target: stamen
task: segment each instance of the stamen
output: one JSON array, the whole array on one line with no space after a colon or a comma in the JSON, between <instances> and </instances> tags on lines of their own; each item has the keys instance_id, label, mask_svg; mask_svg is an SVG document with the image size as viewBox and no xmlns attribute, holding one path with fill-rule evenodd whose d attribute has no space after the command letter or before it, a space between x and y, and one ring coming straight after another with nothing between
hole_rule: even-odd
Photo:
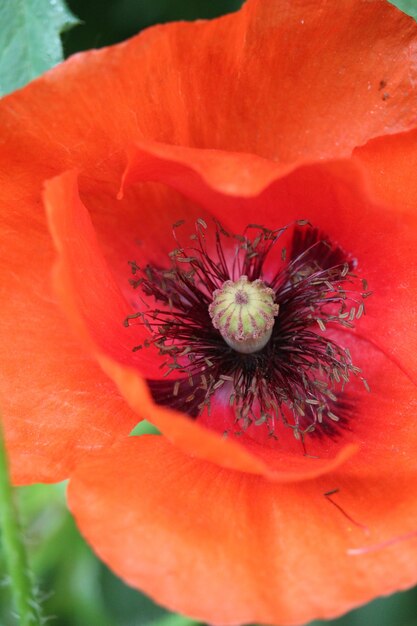
<instances>
[{"instance_id":1,"label":"stamen","mask_svg":"<svg viewBox=\"0 0 417 626\"><path fill-rule=\"evenodd\" d=\"M278 313L279 307L274 301L275 295L274 291L266 286L260 279L250 282L247 276L243 275L236 281L226 281L221 288L213 291L213 301L209 307L209 313L214 327L219 330L226 343L235 350L241 353L247 354L259 351L266 345L271 336L275 317Z\"/></svg>"},{"instance_id":2,"label":"stamen","mask_svg":"<svg viewBox=\"0 0 417 626\"><path fill-rule=\"evenodd\" d=\"M275 255L275 269L267 257L288 227L272 230L253 224L246 228L243 235L231 235L216 222L213 241L207 223L199 219L187 245L180 243L177 230L183 222L174 224L175 250L169 254L169 266L164 268L151 265L141 268L134 262L130 262L132 274L131 286L143 293L138 299L139 312L130 314L123 323L127 326L140 324L149 331L149 338L132 350L154 346L161 356L161 379L147 381L156 402L184 412L194 418L204 414L210 416L213 395L235 412L235 426L227 425L233 435L242 434L253 426L266 430L269 437L277 439L277 423L290 428L305 450L305 436L336 437L349 423L353 408L345 389L354 376L370 389L360 370L353 362L347 346L340 345L331 338L332 328L351 328L365 314L364 299L371 295L366 281L352 273L358 262L304 219L295 225L291 245Z\"/></svg>"}]
</instances>

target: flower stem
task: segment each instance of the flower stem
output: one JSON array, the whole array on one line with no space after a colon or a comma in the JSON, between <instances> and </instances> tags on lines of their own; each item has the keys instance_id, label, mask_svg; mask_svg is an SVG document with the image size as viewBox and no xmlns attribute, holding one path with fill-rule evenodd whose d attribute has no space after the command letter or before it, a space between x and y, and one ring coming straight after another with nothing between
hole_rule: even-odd
<instances>
[{"instance_id":1,"label":"flower stem","mask_svg":"<svg viewBox=\"0 0 417 626\"><path fill-rule=\"evenodd\" d=\"M4 549L15 606L19 619L19 626L40 626L42 622L39 605L34 590L21 530L16 505L14 499L14 491L10 483L7 456L4 442L2 422L0 413L0 527Z\"/></svg>"}]
</instances>

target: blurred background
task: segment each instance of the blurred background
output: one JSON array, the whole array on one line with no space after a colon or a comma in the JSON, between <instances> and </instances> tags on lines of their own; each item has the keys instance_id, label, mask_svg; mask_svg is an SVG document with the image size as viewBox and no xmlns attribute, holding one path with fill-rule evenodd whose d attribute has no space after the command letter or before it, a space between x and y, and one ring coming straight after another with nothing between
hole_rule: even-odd
<instances>
[{"instance_id":1,"label":"blurred background","mask_svg":"<svg viewBox=\"0 0 417 626\"><path fill-rule=\"evenodd\" d=\"M39 586L45 614L57 626L188 626L198 624L186 618L168 613L135 590L128 588L98 561L79 535L65 504L65 484L52 485L38 485L18 489L18 496L32 568ZM211 18L238 9L242 0L67 0L67 4L73 13L80 19L81 23L62 35L65 56L94 47L100 47L124 40L152 24L181 19ZM314 621L310 626L411 626L417 626L417 589L378 600L339 619L328 622ZM2 579L0 586L0 626L17 626L10 616L10 601L7 579ZM417 0L399 0L394 4L417 14ZM3 556L0 551L0 572L4 570Z\"/></svg>"}]
</instances>

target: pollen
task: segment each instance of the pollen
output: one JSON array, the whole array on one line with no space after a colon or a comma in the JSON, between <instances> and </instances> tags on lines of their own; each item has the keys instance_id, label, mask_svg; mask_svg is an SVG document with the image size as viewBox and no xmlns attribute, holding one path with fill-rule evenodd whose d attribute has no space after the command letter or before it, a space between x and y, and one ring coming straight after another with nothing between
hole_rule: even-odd
<instances>
[{"instance_id":1,"label":"pollen","mask_svg":"<svg viewBox=\"0 0 417 626\"><path fill-rule=\"evenodd\" d=\"M246 275L242 275L237 281L227 280L221 287L213 292L213 300L209 307L209 312L213 325L220 333L227 344L238 352L247 354L259 351L266 345L271 337L273 328L279 309L279 305L275 303L275 292L259 279L250 282Z\"/></svg>"},{"instance_id":2,"label":"pollen","mask_svg":"<svg viewBox=\"0 0 417 626\"><path fill-rule=\"evenodd\" d=\"M184 221L174 224L175 249L169 255L166 264L138 266L134 260L129 262L133 276L129 283L141 292L137 299L137 310L124 320L125 327L141 325L148 334L141 344L132 347L133 351L150 348L157 352L162 373L160 378L146 380L155 402L182 411L194 419L211 420L213 407L225 406L232 416L233 423L218 424L234 435L256 436L257 428L275 441L284 426L292 429L295 438L301 442L304 454L306 436L338 438L351 422L354 403L349 387L357 379L369 392L369 387L359 367L353 363L348 346L352 334L339 331L353 328L366 312L365 300L370 294L366 280L355 272L359 261L305 219L275 230L251 223L241 234L228 233L218 222L212 229L200 218L184 241L178 232ZM287 247L282 247L281 238L287 232Z\"/></svg>"}]
</instances>

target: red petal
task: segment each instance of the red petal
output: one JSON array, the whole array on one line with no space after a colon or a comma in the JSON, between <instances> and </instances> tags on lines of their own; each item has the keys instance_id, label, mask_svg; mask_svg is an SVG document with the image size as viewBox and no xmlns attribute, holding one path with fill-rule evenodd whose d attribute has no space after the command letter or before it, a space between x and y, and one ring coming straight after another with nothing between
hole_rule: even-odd
<instances>
[{"instance_id":1,"label":"red petal","mask_svg":"<svg viewBox=\"0 0 417 626\"><path fill-rule=\"evenodd\" d=\"M408 129L414 125L416 103L414 49L417 33L415 22L386 2L364 2L360 0L341 0L337 3L321 2L319 10L308 1L276 0L249 0L239 12L216 20L173 24L153 28L118 46L76 55L24 89L5 99L2 104L2 126L7 130L8 154L20 155L19 163L33 161L51 174L76 165L101 175L101 179L114 180L114 171L120 164L120 150L130 141L144 137L181 145L250 152L285 162L345 156L372 137Z\"/></svg>"},{"instance_id":2,"label":"red petal","mask_svg":"<svg viewBox=\"0 0 417 626\"><path fill-rule=\"evenodd\" d=\"M361 167L366 173L367 180L371 183L373 193L377 195L380 201L388 206L396 207L398 211L405 210L414 213L417 205L417 129L406 133L374 139L361 148L355 150L353 157L358 161Z\"/></svg>"},{"instance_id":3,"label":"red petal","mask_svg":"<svg viewBox=\"0 0 417 626\"><path fill-rule=\"evenodd\" d=\"M396 193L396 206L384 205L369 193L373 177L366 178L368 170L357 162L343 161L307 165L290 171L256 157L217 152L214 159L213 152L179 148L165 145L141 144L131 156L124 178L125 184L151 179L171 185L213 214L228 228L234 232L241 233L248 223L259 223L271 228L278 228L299 219L308 219L357 259L359 274L367 279L373 295L367 302L367 315L360 322L358 331L417 381L417 328L414 323L417 294L417 268L415 262L415 251L417 243L417 214L410 207L407 185ZM237 184L231 184L231 170L237 171ZM411 160L406 179L411 178L413 169ZM394 172L400 168L394 165Z\"/></svg>"},{"instance_id":4,"label":"red petal","mask_svg":"<svg viewBox=\"0 0 417 626\"><path fill-rule=\"evenodd\" d=\"M131 407L144 417L156 425L171 442L193 456L209 460L224 467L265 476L272 481L288 483L309 479L334 471L340 466L344 474L363 478L388 476L400 472L406 473L416 468L417 433L412 417L416 399L416 388L396 365L364 341L353 340L348 343L354 361L363 368L371 389L369 394L359 381L353 388L347 387L345 398L352 407L347 414L348 419L347 428L340 431L340 435L334 438L312 436L306 437L306 450L312 456L304 456L300 443L295 440L289 428L277 428L278 439L275 443L266 437L261 446L262 434L257 435L254 440L248 436L223 438L223 434L230 424L228 413L218 405L214 406L211 421L206 418L194 421L180 413L153 404L144 390L143 384L136 372L102 357L100 361L105 370L113 379ZM343 332L336 340L344 341Z\"/></svg>"},{"instance_id":5,"label":"red petal","mask_svg":"<svg viewBox=\"0 0 417 626\"><path fill-rule=\"evenodd\" d=\"M83 192L95 210L102 241L107 242L108 225L117 219L107 212L106 201L115 190L124 161L123 151L128 142L145 137L185 145L248 151L290 162L345 154L374 135L410 128L415 108L415 71L412 48L416 35L415 23L388 4L345 0L336 7L326 2L319 11L289 0L266 3L250 0L241 12L215 21L157 27L117 47L77 55L28 86L0 101L0 123L3 141L0 150L0 171L8 172L2 179L2 208L5 258L2 265L2 395L12 454L21 470L19 480L62 478L79 453L112 437L118 427L125 431L123 404L110 384L75 345L62 320L46 284L52 251L40 207L41 181L75 165L84 172ZM109 399L106 408L97 405L97 387ZM391 97L386 100L379 81L384 80ZM94 437L84 428L87 422L94 425ZM311 41L317 41L316 54L311 54ZM30 439L31 453L25 445Z\"/></svg>"},{"instance_id":6,"label":"red petal","mask_svg":"<svg viewBox=\"0 0 417 626\"><path fill-rule=\"evenodd\" d=\"M58 263L55 269L55 285L63 308L75 328L91 348L96 347L123 363L130 364L140 363L153 376L152 365L157 371L158 363L157 358L152 359L148 351L139 357L132 352L132 347L142 343L148 334L144 327L125 328L123 322L134 310L124 297L111 272L101 252L90 217L78 195L77 176L76 172L68 172L46 183L44 197L51 231L58 253ZM126 258L126 274L128 277L128 267Z\"/></svg>"},{"instance_id":7,"label":"red petal","mask_svg":"<svg viewBox=\"0 0 417 626\"><path fill-rule=\"evenodd\" d=\"M278 445L257 445L247 438L225 442L221 436L228 425L223 407L215 407L210 425L219 431L217 435L185 417L154 405L144 392L143 383L133 367L146 376L158 375L159 360L147 349L133 355L131 351L136 339L129 336L120 323L128 311L124 309L125 303L98 248L93 229L85 208L76 194L74 174L67 174L49 183L47 196L54 234L61 257L56 283L61 293L65 309L75 325L84 329L93 351L107 354L99 357L107 373L113 378L133 409L157 425L169 438L186 451L234 469L262 474L278 481L291 481L309 478L328 472L348 458L356 448L343 446L342 442L354 445L361 441L362 453L349 464L345 471L368 474L370 470L368 461L373 458L372 467L384 472L387 446L398 445L404 454L394 462L410 466L414 461L415 439L406 418L415 397L414 389L399 370L385 358L386 350L377 350L357 339L358 335L345 333L340 341L358 355L355 361L362 367L372 389L369 399L364 389L354 392L353 406L349 420L352 433L334 441L325 439L308 441L307 451L318 458L303 457L300 445L293 439L289 430L279 434ZM275 202L291 201L290 193L296 196L298 188L290 178L304 174L302 189L317 215L316 223L342 242L350 219L341 212L333 215L333 203L346 201L346 187L353 201L345 204L352 211L366 203L372 208L366 196L361 196L357 173L348 162L324 166L311 166L298 171L270 186L262 196L251 198L232 198L205 187L202 181L194 176L199 182L198 192L214 206L219 215L225 204L230 208L247 205L247 211L233 214L235 220L254 221ZM186 186L193 170L184 170L185 176L180 176L174 162L173 168L178 186ZM365 231L359 237L350 224L354 247L357 242L368 243ZM287 183L286 194L274 195L274 188ZM112 295L104 316L100 309L111 291ZM379 317L375 314L370 325L372 338L373 327L379 323ZM167 163L165 168L158 168L157 172L172 172ZM394 417L387 425L385 417L388 411ZM343 174L350 183L350 187L341 184ZM143 232L146 245L151 246L142 223ZM373 222L369 217L367 225L372 234ZM284 217L291 215L291 204ZM317 199L320 189L326 190L323 194ZM339 227L338 220L345 224L346 228ZM70 245L78 237L78 246ZM396 344L401 340L406 344L401 333Z\"/></svg>"},{"instance_id":8,"label":"red petal","mask_svg":"<svg viewBox=\"0 0 417 626\"><path fill-rule=\"evenodd\" d=\"M8 202L1 227L3 258L1 262L1 325L0 358L2 373L0 377L1 402L14 481L18 483L59 481L67 478L69 471L81 457L102 446L112 444L118 436L129 433L138 418L129 408L111 381L102 372L95 362L79 345L68 328L67 322L58 307L50 286L50 268L53 260L52 247L40 204L28 201L26 179L14 181L14 189L9 179L2 182L2 190Z\"/></svg>"},{"instance_id":9,"label":"red petal","mask_svg":"<svg viewBox=\"0 0 417 626\"><path fill-rule=\"evenodd\" d=\"M172 442L190 455L200 457L227 468L265 476L271 480L284 483L305 480L319 476L335 469L347 461L357 451L358 446L354 444L340 445L324 458L311 458L303 455L299 447L296 453L292 450L287 451L285 448L272 450L260 445L251 446L232 437L224 438L223 434L207 428L202 424L181 413L154 404L146 392L144 383L136 371L125 367L101 355L98 359L106 373L113 379L131 407L141 416L155 424Z\"/></svg>"},{"instance_id":10,"label":"red petal","mask_svg":"<svg viewBox=\"0 0 417 626\"><path fill-rule=\"evenodd\" d=\"M270 450L257 446L255 450L248 449L234 441L225 441L221 434L214 433L184 416L154 405L144 390L143 382L139 375L161 377L160 360L155 350L147 349L132 353L132 347L143 341L141 327L124 328L122 321L132 310L119 289L101 253L89 215L78 195L76 175L73 171L47 182L45 199L52 232L59 255L55 273L55 284L62 305L70 321L89 350L96 355L105 370L114 380L132 408L136 411L139 419L145 417L158 426L164 433L187 451L235 469L267 475L274 480L284 481L303 480L329 471L344 462L356 449L355 445L334 447L324 458L314 459L302 456L299 448L296 454L278 448L272 455Z\"/></svg>"},{"instance_id":11,"label":"red petal","mask_svg":"<svg viewBox=\"0 0 417 626\"><path fill-rule=\"evenodd\" d=\"M357 482L332 473L319 480L289 485L272 484L257 477L228 471L184 455L161 438L146 436L118 445L78 468L70 483L69 503L83 534L104 561L129 584L138 587L169 608L208 623L228 625L247 623L301 624L314 618L334 617L378 595L405 588L417 582L415 563L417 556L417 540L396 541L389 548L368 551L362 549L416 530L417 505L412 482L401 476ZM339 489L330 499L324 494Z\"/></svg>"}]
</instances>

